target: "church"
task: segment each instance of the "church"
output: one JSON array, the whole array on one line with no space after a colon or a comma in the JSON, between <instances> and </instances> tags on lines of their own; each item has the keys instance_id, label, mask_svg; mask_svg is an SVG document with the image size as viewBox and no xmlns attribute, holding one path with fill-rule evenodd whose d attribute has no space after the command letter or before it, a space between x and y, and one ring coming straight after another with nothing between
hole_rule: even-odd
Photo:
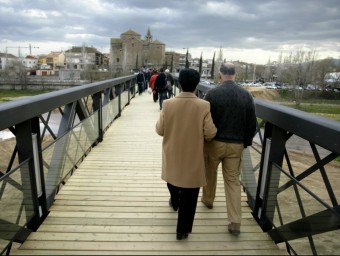
<instances>
[{"instance_id":1,"label":"church","mask_svg":"<svg viewBox=\"0 0 340 256\"><path fill-rule=\"evenodd\" d=\"M131 29L121 34L120 38L111 38L110 44L111 66L114 76L126 75L136 71L142 66L149 67L162 67L165 62L165 44L157 40L154 40L149 27L147 33L144 39L141 38L141 35Z\"/></svg>"}]
</instances>

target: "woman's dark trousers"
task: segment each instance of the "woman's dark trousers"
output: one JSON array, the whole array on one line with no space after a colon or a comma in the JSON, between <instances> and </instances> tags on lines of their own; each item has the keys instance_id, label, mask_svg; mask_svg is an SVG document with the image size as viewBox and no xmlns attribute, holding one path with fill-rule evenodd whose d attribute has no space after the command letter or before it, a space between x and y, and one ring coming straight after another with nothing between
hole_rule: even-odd
<instances>
[{"instance_id":1,"label":"woman's dark trousers","mask_svg":"<svg viewBox=\"0 0 340 256\"><path fill-rule=\"evenodd\" d=\"M191 233L195 215L197 205L197 201L199 193L200 188L183 188L177 187L169 183L167 183L168 188L171 196L171 203L174 210L178 210L177 228L176 233Z\"/></svg>"}]
</instances>

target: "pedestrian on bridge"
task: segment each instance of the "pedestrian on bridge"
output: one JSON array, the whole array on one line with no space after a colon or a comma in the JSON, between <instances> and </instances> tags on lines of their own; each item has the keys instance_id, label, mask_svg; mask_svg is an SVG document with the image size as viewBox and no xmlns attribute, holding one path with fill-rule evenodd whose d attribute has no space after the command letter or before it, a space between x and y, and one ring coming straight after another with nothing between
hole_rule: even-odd
<instances>
[{"instance_id":1,"label":"pedestrian on bridge","mask_svg":"<svg viewBox=\"0 0 340 256\"><path fill-rule=\"evenodd\" d=\"M173 97L174 95L173 90L174 80L172 75L169 71L169 69L166 69L165 71L167 83L168 97L169 98Z\"/></svg>"},{"instance_id":2,"label":"pedestrian on bridge","mask_svg":"<svg viewBox=\"0 0 340 256\"><path fill-rule=\"evenodd\" d=\"M160 71L155 81L155 89L158 93L159 97L159 100L160 110L162 110L163 102L165 100L168 98L168 94L167 93L168 91L166 87L167 83L166 76L163 68L160 68Z\"/></svg>"},{"instance_id":3,"label":"pedestrian on bridge","mask_svg":"<svg viewBox=\"0 0 340 256\"><path fill-rule=\"evenodd\" d=\"M204 142L212 139L215 135L217 130L212 120L209 102L198 98L194 92L200 80L200 76L198 72L192 69L184 69L180 72L178 80L183 91L175 97L164 101L162 110L159 118L156 124L156 132L163 137L162 150L162 179L167 182L167 186L170 193L169 205L176 211L178 210L178 215L176 233L177 240L186 239L192 230L200 187L206 185L204 157Z\"/></svg>"},{"instance_id":4,"label":"pedestrian on bridge","mask_svg":"<svg viewBox=\"0 0 340 256\"><path fill-rule=\"evenodd\" d=\"M205 100L210 102L213 121L217 128L217 133L214 139L209 143L205 143L205 158L206 168L207 186L203 187L203 192L201 200L208 209L212 209L215 197L217 178L217 170L220 163L222 163L222 171L223 175L227 209L229 222L228 230L231 234L236 235L240 234L241 218L241 195L240 174L242 158L244 148L252 144L252 140L255 134L256 124L255 105L251 94L245 89L235 83L235 67L233 63L222 63L219 72L221 81L221 85L209 90L205 96Z\"/></svg>"},{"instance_id":5,"label":"pedestrian on bridge","mask_svg":"<svg viewBox=\"0 0 340 256\"><path fill-rule=\"evenodd\" d=\"M158 73L157 69L154 69L152 72L151 79L150 77L149 87L150 87L152 91L153 101L156 102L157 102L158 98L158 94L155 88L155 82L158 75Z\"/></svg>"},{"instance_id":6,"label":"pedestrian on bridge","mask_svg":"<svg viewBox=\"0 0 340 256\"><path fill-rule=\"evenodd\" d=\"M144 75L143 69L140 69L138 75L137 73L136 81L137 79L138 89L139 95L141 95L143 93L145 84L146 82L145 73Z\"/></svg>"}]
</instances>

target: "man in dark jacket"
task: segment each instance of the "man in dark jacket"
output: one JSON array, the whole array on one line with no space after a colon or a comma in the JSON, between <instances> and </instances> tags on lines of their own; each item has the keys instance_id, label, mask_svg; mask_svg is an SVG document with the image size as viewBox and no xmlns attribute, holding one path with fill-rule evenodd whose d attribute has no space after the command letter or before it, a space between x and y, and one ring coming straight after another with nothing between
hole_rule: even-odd
<instances>
[{"instance_id":1,"label":"man in dark jacket","mask_svg":"<svg viewBox=\"0 0 340 256\"><path fill-rule=\"evenodd\" d=\"M138 86L138 91L140 96L144 90L144 86L146 79L145 81L145 76L143 71L141 68L136 78Z\"/></svg>"},{"instance_id":2,"label":"man in dark jacket","mask_svg":"<svg viewBox=\"0 0 340 256\"><path fill-rule=\"evenodd\" d=\"M239 86L235 82L235 67L233 63L223 63L220 68L219 72L222 84L214 89L209 90L205 96L205 100L210 102L213 121L217 129L217 133L213 141L205 145L206 174L207 178L207 185L203 189L202 201L209 209L213 208L213 204L215 197L218 165L222 162L222 169L224 180L228 217L229 221L228 230L231 234L237 235L240 233L241 217L241 187L239 178L240 176L242 156L244 148L251 145L256 129L256 119L254 102L251 94L245 89Z\"/></svg>"},{"instance_id":3,"label":"man in dark jacket","mask_svg":"<svg viewBox=\"0 0 340 256\"><path fill-rule=\"evenodd\" d=\"M158 94L159 94L159 100L160 110L162 110L163 101L168 98L167 95L167 87L166 89L167 82L163 67L162 69L161 67L160 72L157 77L155 83L155 89Z\"/></svg>"}]
</instances>

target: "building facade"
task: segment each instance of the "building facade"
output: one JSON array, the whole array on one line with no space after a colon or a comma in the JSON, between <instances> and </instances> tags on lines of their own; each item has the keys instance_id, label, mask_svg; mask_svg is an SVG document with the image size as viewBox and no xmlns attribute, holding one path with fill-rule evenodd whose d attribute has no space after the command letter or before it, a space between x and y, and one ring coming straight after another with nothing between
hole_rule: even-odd
<instances>
[{"instance_id":1,"label":"building facade","mask_svg":"<svg viewBox=\"0 0 340 256\"><path fill-rule=\"evenodd\" d=\"M153 40L153 36L148 28L147 34L143 40L140 34L132 30L129 30L121 34L120 38L111 38L110 45L110 64L113 75L116 76L129 74L138 70L142 66L148 67L150 68L154 67L159 68L164 66L165 62L165 44L157 40Z\"/></svg>"},{"instance_id":2,"label":"building facade","mask_svg":"<svg viewBox=\"0 0 340 256\"><path fill-rule=\"evenodd\" d=\"M13 62L18 61L18 58L15 56L11 54L7 53L0 53L0 70L5 70L6 67L11 65L11 63L15 63Z\"/></svg>"},{"instance_id":3,"label":"building facade","mask_svg":"<svg viewBox=\"0 0 340 256\"><path fill-rule=\"evenodd\" d=\"M25 58L22 58L22 63L26 69L30 70L32 69L36 69L38 66L38 58L35 57L31 55L27 55Z\"/></svg>"},{"instance_id":4,"label":"building facade","mask_svg":"<svg viewBox=\"0 0 340 256\"><path fill-rule=\"evenodd\" d=\"M65 56L64 52L60 51L56 52L57 51L51 51L46 57L46 64L50 66L52 68L50 69L57 70L64 69L65 67Z\"/></svg>"},{"instance_id":5,"label":"building facade","mask_svg":"<svg viewBox=\"0 0 340 256\"><path fill-rule=\"evenodd\" d=\"M103 64L104 55L95 48L93 47L85 47L87 46L77 47L75 46L70 49L66 51L65 50L65 55L66 69L69 70L78 70L95 69L101 67Z\"/></svg>"}]
</instances>

